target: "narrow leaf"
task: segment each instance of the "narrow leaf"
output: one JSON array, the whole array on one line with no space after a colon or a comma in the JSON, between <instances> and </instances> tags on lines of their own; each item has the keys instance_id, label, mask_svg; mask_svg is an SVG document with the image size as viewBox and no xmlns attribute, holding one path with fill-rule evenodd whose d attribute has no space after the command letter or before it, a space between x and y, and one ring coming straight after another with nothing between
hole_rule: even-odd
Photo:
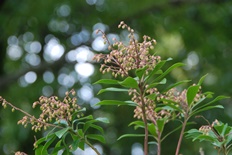
<instances>
[{"instance_id":1,"label":"narrow leaf","mask_svg":"<svg viewBox=\"0 0 232 155\"><path fill-rule=\"evenodd\" d=\"M53 137L55 134L56 133L51 133L53 134L49 134L45 137L39 139L35 142L35 146L36 144L37 146L48 139Z\"/></svg>"},{"instance_id":2,"label":"narrow leaf","mask_svg":"<svg viewBox=\"0 0 232 155\"><path fill-rule=\"evenodd\" d=\"M105 117L99 117L95 119L95 120L105 123L109 123L109 119Z\"/></svg>"},{"instance_id":3,"label":"narrow leaf","mask_svg":"<svg viewBox=\"0 0 232 155\"><path fill-rule=\"evenodd\" d=\"M116 140L121 140L122 138L133 137L144 137L146 135L142 134L125 134L121 136Z\"/></svg>"},{"instance_id":4,"label":"narrow leaf","mask_svg":"<svg viewBox=\"0 0 232 155\"><path fill-rule=\"evenodd\" d=\"M118 80L110 79L103 79L99 80L93 84L118 84L119 81Z\"/></svg>"},{"instance_id":5,"label":"narrow leaf","mask_svg":"<svg viewBox=\"0 0 232 155\"><path fill-rule=\"evenodd\" d=\"M206 103L203 105L199 107L197 107L197 108L192 111L195 112L204 108L205 107L206 107L220 100L230 98L227 96L217 96L215 99L207 103Z\"/></svg>"},{"instance_id":6,"label":"narrow leaf","mask_svg":"<svg viewBox=\"0 0 232 155\"><path fill-rule=\"evenodd\" d=\"M104 100L99 102L95 105L115 105L119 106L124 105L132 106L136 106L136 103L129 101L125 101L111 100Z\"/></svg>"},{"instance_id":7,"label":"narrow leaf","mask_svg":"<svg viewBox=\"0 0 232 155\"><path fill-rule=\"evenodd\" d=\"M207 74L203 76L202 76L198 83L198 85L202 85L203 82L207 75Z\"/></svg>"},{"instance_id":8,"label":"narrow leaf","mask_svg":"<svg viewBox=\"0 0 232 155\"><path fill-rule=\"evenodd\" d=\"M43 147L41 151L41 154L46 155L44 154L48 154L47 150L48 148L56 138L54 134L54 137L53 137L48 140L47 141Z\"/></svg>"},{"instance_id":9,"label":"narrow leaf","mask_svg":"<svg viewBox=\"0 0 232 155\"><path fill-rule=\"evenodd\" d=\"M103 143L105 143L105 140L103 136L98 134L89 134L85 136L87 137L87 138L99 141Z\"/></svg>"},{"instance_id":10,"label":"narrow leaf","mask_svg":"<svg viewBox=\"0 0 232 155\"><path fill-rule=\"evenodd\" d=\"M131 122L128 126L130 126L134 125L134 128L135 130L139 128L144 128L144 122L142 121L135 121Z\"/></svg>"},{"instance_id":11,"label":"narrow leaf","mask_svg":"<svg viewBox=\"0 0 232 155\"><path fill-rule=\"evenodd\" d=\"M167 80L165 77L164 79L163 79L159 82L157 82L150 84L149 85L146 89L146 90L152 88L153 88L160 84L166 84Z\"/></svg>"},{"instance_id":12,"label":"narrow leaf","mask_svg":"<svg viewBox=\"0 0 232 155\"><path fill-rule=\"evenodd\" d=\"M57 153L65 147L61 146L61 144L62 140L59 140L56 144L52 152L52 155L59 154Z\"/></svg>"},{"instance_id":13,"label":"narrow leaf","mask_svg":"<svg viewBox=\"0 0 232 155\"><path fill-rule=\"evenodd\" d=\"M212 109L219 108L223 109L224 107L221 105L216 105L214 106L207 106L203 108L198 108L200 109L195 110L191 113L190 117L195 115L201 112Z\"/></svg>"},{"instance_id":14,"label":"narrow leaf","mask_svg":"<svg viewBox=\"0 0 232 155\"><path fill-rule=\"evenodd\" d=\"M166 62L166 60L162 61L161 60L149 74L146 80L148 80L156 74L160 69L160 68L164 67L163 66Z\"/></svg>"},{"instance_id":15,"label":"narrow leaf","mask_svg":"<svg viewBox=\"0 0 232 155\"><path fill-rule=\"evenodd\" d=\"M59 138L60 138L71 128L68 127L66 128L64 128L56 132L55 131L55 135Z\"/></svg>"},{"instance_id":16,"label":"narrow leaf","mask_svg":"<svg viewBox=\"0 0 232 155\"><path fill-rule=\"evenodd\" d=\"M136 80L135 79L131 77L127 77L124 81L118 83L124 87L129 88L138 88L138 84Z\"/></svg>"},{"instance_id":17,"label":"narrow leaf","mask_svg":"<svg viewBox=\"0 0 232 155\"><path fill-rule=\"evenodd\" d=\"M168 68L165 72L155 79L155 81L160 81L162 79L169 73L174 69L178 67L184 66L186 64L180 63L175 63L175 64Z\"/></svg>"},{"instance_id":18,"label":"narrow leaf","mask_svg":"<svg viewBox=\"0 0 232 155\"><path fill-rule=\"evenodd\" d=\"M105 92L126 92L129 90L127 89L120 88L108 87L110 88L102 89L98 92L98 95Z\"/></svg>"}]
</instances>

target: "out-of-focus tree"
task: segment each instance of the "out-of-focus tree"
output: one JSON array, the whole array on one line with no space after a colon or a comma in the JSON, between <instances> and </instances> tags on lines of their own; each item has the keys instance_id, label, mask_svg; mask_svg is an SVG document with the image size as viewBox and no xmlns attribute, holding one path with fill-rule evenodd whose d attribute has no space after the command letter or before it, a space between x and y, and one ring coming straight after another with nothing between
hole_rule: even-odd
<instances>
[{"instance_id":1,"label":"out-of-focus tree","mask_svg":"<svg viewBox=\"0 0 232 155\"><path fill-rule=\"evenodd\" d=\"M99 74L99 64L92 61L94 53L108 52L101 36L94 33L98 28L107 33L109 38L119 38L126 39L127 33L117 29L118 23L123 20L136 30L136 34L140 37L145 34L157 39L155 51L163 57L172 57L176 61L182 61L187 64L184 68L173 71L170 78L174 80L190 79L196 82L203 74L209 73L204 84L206 90L211 90L218 94L223 94L231 96L232 62L232 2L224 0L209 0L201 1L195 0L185 1L149 0L143 1L123 0L87 0L73 1L37 0L33 1L27 0L20 1L1 1L0 12L0 95L20 107L30 112L32 103L42 95L49 96L56 94L63 96L65 91L73 88L78 91L79 104L85 106L97 116L103 115L109 117L111 124L106 127L107 146L103 146L105 154L131 154L131 150L141 148L139 139L131 139L116 141L117 137L129 130L134 131L126 126L133 118L132 109L105 107L97 107L93 105L103 98L107 100L108 96L95 96L101 86L91 84L102 78L111 78L109 74L103 75ZM9 154L19 149L32 155L34 138L29 128L25 129L16 124L22 115L18 113L13 114L9 111L1 108L0 123L0 154ZM226 108L224 112L215 111L204 114L212 121L218 117L229 123L231 119L231 99L223 102ZM182 152L190 149L197 153L200 146L194 146L186 140ZM175 149L176 141L164 143L170 147L165 154ZM112 97L119 98L116 94L111 93ZM124 99L126 96L119 96Z\"/></svg>"}]
</instances>

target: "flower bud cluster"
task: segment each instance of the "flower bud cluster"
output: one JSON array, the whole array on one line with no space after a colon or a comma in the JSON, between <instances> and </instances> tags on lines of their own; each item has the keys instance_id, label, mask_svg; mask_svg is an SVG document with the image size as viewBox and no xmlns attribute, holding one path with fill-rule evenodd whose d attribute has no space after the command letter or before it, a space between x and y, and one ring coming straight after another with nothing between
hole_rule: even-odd
<instances>
[{"instance_id":1,"label":"flower bud cluster","mask_svg":"<svg viewBox=\"0 0 232 155\"><path fill-rule=\"evenodd\" d=\"M2 105L5 109L7 106L7 102L4 98L3 99L1 95L0 97L0 102L2 102Z\"/></svg>"},{"instance_id":2,"label":"flower bud cluster","mask_svg":"<svg viewBox=\"0 0 232 155\"><path fill-rule=\"evenodd\" d=\"M203 133L204 135L208 135L210 130L211 130L211 127L207 125L203 125L205 126L201 126L199 129L199 131Z\"/></svg>"},{"instance_id":3,"label":"flower bud cluster","mask_svg":"<svg viewBox=\"0 0 232 155\"><path fill-rule=\"evenodd\" d=\"M131 100L137 104L136 108L134 110L134 117L140 119L144 119L143 117L142 110L142 106L146 106L145 107L145 110L146 116L150 115L151 111L153 114L154 108L155 110L155 105L154 100L152 100L146 97L142 98L139 94L140 93L136 90L138 89L130 89L129 91L129 95L132 96ZM155 90L150 90L152 89L146 91L149 93L151 93ZM146 119L148 119L147 117ZM144 105L143 104L144 102Z\"/></svg>"},{"instance_id":4,"label":"flower bud cluster","mask_svg":"<svg viewBox=\"0 0 232 155\"><path fill-rule=\"evenodd\" d=\"M16 154L14 155L27 155L27 154L23 152L18 151L14 153Z\"/></svg>"},{"instance_id":5,"label":"flower bud cluster","mask_svg":"<svg viewBox=\"0 0 232 155\"><path fill-rule=\"evenodd\" d=\"M71 95L74 96L76 91L72 90L70 92L66 92L66 96L64 97L63 101L60 101L57 96L46 97L42 96L38 99L40 100L33 103L33 108L35 108L38 104L40 107L41 113L39 116L39 118L35 118L33 115L32 117L25 115L22 119L18 121L18 124L23 124L21 125L27 126L28 122L30 124L32 124L32 130L39 131L43 128L46 130L49 125L50 122L55 121L64 120L68 122L73 120L72 115L80 110L80 106L78 105L77 104L77 98L75 97L71 97Z\"/></svg>"},{"instance_id":6,"label":"flower bud cluster","mask_svg":"<svg viewBox=\"0 0 232 155\"><path fill-rule=\"evenodd\" d=\"M146 87L146 96L145 96L142 101L141 95L140 97L139 94L136 89L130 89L128 94L132 96L132 101L138 104L134 110L134 116L135 118L144 120L144 118L142 108L143 104L141 103L144 102L145 113L146 119L152 121L164 118L167 118L167 121L172 115L172 114L169 110L163 109L162 109L159 111L155 111L156 105L155 100L153 99L151 99L147 96L154 94L159 97L160 93L157 89L158 88L148 88L148 84Z\"/></svg>"},{"instance_id":7,"label":"flower bud cluster","mask_svg":"<svg viewBox=\"0 0 232 155\"><path fill-rule=\"evenodd\" d=\"M176 88L172 88L163 95L160 95L157 99L163 102L163 103L167 103L169 101L164 101L166 100L170 100L178 104L174 105L178 107L180 106L184 113L188 112L191 107L203 97L203 94L201 94L200 88L194 99L192 104L188 105L187 100L187 91L185 88L183 91L179 92ZM165 100L163 100L164 98Z\"/></svg>"},{"instance_id":8,"label":"flower bud cluster","mask_svg":"<svg viewBox=\"0 0 232 155\"><path fill-rule=\"evenodd\" d=\"M123 42L117 41L115 38L115 41L113 45L109 45L110 53L106 55L102 54L98 54L93 58L97 61L99 61L102 59L104 60L104 64L102 64L100 70L102 73L111 72L114 77L116 77L119 75L122 77L128 76L130 70L139 69L139 68L143 68L146 66L148 67L147 72L155 67L156 64L161 60L160 56L151 55L149 52L152 48L153 50L156 43L156 41L148 36L143 36L143 42L139 43L134 34L134 30L128 26L123 22L121 22L118 27L123 29L127 29L129 32L128 39L129 37L129 45L125 45ZM105 39L108 43L107 39L103 33L103 39Z\"/></svg>"}]
</instances>

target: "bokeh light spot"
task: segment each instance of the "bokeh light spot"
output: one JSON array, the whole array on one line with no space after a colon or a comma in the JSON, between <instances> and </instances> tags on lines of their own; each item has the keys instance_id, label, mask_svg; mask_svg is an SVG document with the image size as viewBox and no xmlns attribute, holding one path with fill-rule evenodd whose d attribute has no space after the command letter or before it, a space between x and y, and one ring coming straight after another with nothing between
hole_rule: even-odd
<instances>
[{"instance_id":1,"label":"bokeh light spot","mask_svg":"<svg viewBox=\"0 0 232 155\"><path fill-rule=\"evenodd\" d=\"M25 81L29 84L31 84L35 82L37 78L37 76L35 72L31 71L29 72L27 72L24 77Z\"/></svg>"},{"instance_id":2,"label":"bokeh light spot","mask_svg":"<svg viewBox=\"0 0 232 155\"><path fill-rule=\"evenodd\" d=\"M84 77L88 77L92 75L94 72L94 68L92 64L88 63L77 63L75 66L75 71L80 75Z\"/></svg>"}]
</instances>

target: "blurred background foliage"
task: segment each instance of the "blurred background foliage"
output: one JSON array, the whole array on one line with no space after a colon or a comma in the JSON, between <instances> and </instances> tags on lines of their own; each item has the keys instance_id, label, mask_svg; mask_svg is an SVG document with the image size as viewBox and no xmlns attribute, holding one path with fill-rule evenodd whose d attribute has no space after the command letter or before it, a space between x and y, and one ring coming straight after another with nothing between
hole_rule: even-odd
<instances>
[{"instance_id":1,"label":"blurred background foliage","mask_svg":"<svg viewBox=\"0 0 232 155\"><path fill-rule=\"evenodd\" d=\"M232 12L232 2L228 0L191 0L187 1L177 0L148 0L144 1L122 0L32 0L23 0L19 1L11 0L1 0L0 6L0 95L10 102L32 113L31 105L42 95L48 96L55 95L64 96L64 92L73 88L78 92L79 104L88 108L88 114L93 112L93 116L105 116L109 118L111 123L105 127L107 143L101 146L105 155L123 155L128 154L137 155L141 154L142 144L142 139L124 139L116 141L119 136L125 133L137 133L132 127L128 127L128 123L133 120L133 110L129 107L97 107L93 105L102 99L112 99L116 98L122 100L128 99L127 94L115 93L109 93L98 96L96 94L103 86L91 84L102 78L111 78L110 74L102 75L99 71L99 64L92 61L93 54L101 52L108 52L100 35L95 34L95 29L100 29L108 34L109 39L115 37L126 41L127 32L116 27L123 20L134 29L140 39L144 35L149 35L157 40L155 51L164 58L172 57L174 62L180 61L186 63L185 67L177 69L170 74L170 80L174 82L177 80L190 79L194 82L198 81L201 76L208 74L203 86L203 91L213 91L217 95L232 95ZM17 125L17 121L23 116L20 112L11 113L10 109L4 110L0 107L0 154L11 154L15 151L20 150L33 155L34 132L30 131L30 127L26 128ZM206 118L212 121L216 118L232 125L231 99L220 102L227 108L223 110L214 110L204 114ZM202 146L206 154L217 153L210 146L203 143L193 143L189 140L184 140L181 151L184 154L197 154ZM178 134L176 131L163 145L163 154L173 154L177 143ZM155 146L151 146L151 154L155 154ZM198 120L193 120L198 122L197 127L205 122ZM36 133L36 137L40 137L44 133ZM172 129L170 124L167 130Z\"/></svg>"}]
</instances>

